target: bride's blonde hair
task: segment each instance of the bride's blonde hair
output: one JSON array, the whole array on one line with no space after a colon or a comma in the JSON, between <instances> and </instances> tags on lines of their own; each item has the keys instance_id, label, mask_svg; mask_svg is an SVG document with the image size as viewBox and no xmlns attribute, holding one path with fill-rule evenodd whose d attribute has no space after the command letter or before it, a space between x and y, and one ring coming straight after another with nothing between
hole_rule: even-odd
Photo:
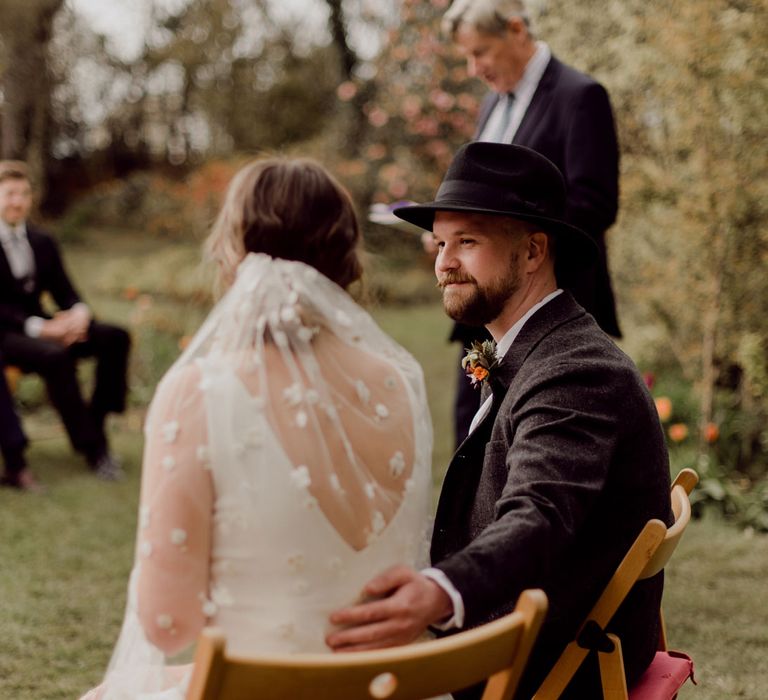
<instances>
[{"instance_id":1,"label":"bride's blonde hair","mask_svg":"<svg viewBox=\"0 0 768 700\"><path fill-rule=\"evenodd\" d=\"M320 164L310 159L273 157L252 162L239 171L229 186L224 203L205 246L207 257L218 264L220 288L226 289L232 284L238 265L248 252L264 253L272 257L300 261L312 266L344 289L361 277L362 267L359 256L360 232L351 197L345 188Z\"/></svg>"}]
</instances>

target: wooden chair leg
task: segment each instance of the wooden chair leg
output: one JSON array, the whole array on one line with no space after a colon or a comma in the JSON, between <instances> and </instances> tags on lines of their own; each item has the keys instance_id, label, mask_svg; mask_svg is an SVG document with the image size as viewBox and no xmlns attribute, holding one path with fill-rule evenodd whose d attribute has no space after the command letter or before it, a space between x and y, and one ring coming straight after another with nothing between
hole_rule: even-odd
<instances>
[{"instance_id":1,"label":"wooden chair leg","mask_svg":"<svg viewBox=\"0 0 768 700\"><path fill-rule=\"evenodd\" d=\"M218 696L218 692L224 670L224 660L225 638L223 632L216 628L205 629L198 640L190 682L186 696L186 700L215 700Z\"/></svg>"},{"instance_id":2,"label":"wooden chair leg","mask_svg":"<svg viewBox=\"0 0 768 700\"><path fill-rule=\"evenodd\" d=\"M614 645L613 651L607 652L598 651L598 656L604 700L628 700L628 695L620 640L616 635L608 633L608 637Z\"/></svg>"},{"instance_id":3,"label":"wooden chair leg","mask_svg":"<svg viewBox=\"0 0 768 700\"><path fill-rule=\"evenodd\" d=\"M662 611L660 609L659 614L659 636L658 651L668 651L668 643L667 636L665 619Z\"/></svg>"}]
</instances>

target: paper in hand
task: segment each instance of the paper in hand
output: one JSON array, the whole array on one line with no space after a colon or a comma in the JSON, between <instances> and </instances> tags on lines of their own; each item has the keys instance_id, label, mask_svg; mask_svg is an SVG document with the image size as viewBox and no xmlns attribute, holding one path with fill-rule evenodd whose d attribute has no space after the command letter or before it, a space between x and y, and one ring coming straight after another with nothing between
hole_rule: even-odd
<instances>
[{"instance_id":1,"label":"paper in hand","mask_svg":"<svg viewBox=\"0 0 768 700\"><path fill-rule=\"evenodd\" d=\"M409 233L423 233L423 229L415 225L398 218L393 212L397 208L416 204L417 203L409 200L401 200L389 204L379 203L372 204L369 209L368 220L374 223L386 226L390 226Z\"/></svg>"}]
</instances>

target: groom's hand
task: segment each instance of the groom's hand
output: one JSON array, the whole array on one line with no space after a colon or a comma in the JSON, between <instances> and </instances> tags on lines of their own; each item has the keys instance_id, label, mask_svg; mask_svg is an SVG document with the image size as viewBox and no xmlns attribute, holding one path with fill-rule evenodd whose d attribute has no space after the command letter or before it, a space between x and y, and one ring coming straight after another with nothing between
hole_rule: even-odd
<instances>
[{"instance_id":1,"label":"groom's hand","mask_svg":"<svg viewBox=\"0 0 768 700\"><path fill-rule=\"evenodd\" d=\"M453 611L451 599L435 582L412 569L401 565L390 569L370 581L363 590L363 596L373 600L336 611L329 616L331 624L345 628L326 635L326 642L333 651L356 651L394 646L410 643L419 637L429 625L449 617Z\"/></svg>"}]
</instances>

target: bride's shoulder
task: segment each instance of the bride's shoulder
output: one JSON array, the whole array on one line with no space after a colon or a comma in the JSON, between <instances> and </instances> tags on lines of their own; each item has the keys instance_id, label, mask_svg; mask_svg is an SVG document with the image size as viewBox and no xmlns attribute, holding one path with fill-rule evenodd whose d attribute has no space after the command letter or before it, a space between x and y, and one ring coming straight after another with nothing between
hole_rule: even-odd
<instances>
[{"instance_id":1,"label":"bride's shoulder","mask_svg":"<svg viewBox=\"0 0 768 700\"><path fill-rule=\"evenodd\" d=\"M199 393L203 377L203 370L198 362L194 362L172 367L159 382L154 395L154 403L171 397L188 399Z\"/></svg>"}]
</instances>

